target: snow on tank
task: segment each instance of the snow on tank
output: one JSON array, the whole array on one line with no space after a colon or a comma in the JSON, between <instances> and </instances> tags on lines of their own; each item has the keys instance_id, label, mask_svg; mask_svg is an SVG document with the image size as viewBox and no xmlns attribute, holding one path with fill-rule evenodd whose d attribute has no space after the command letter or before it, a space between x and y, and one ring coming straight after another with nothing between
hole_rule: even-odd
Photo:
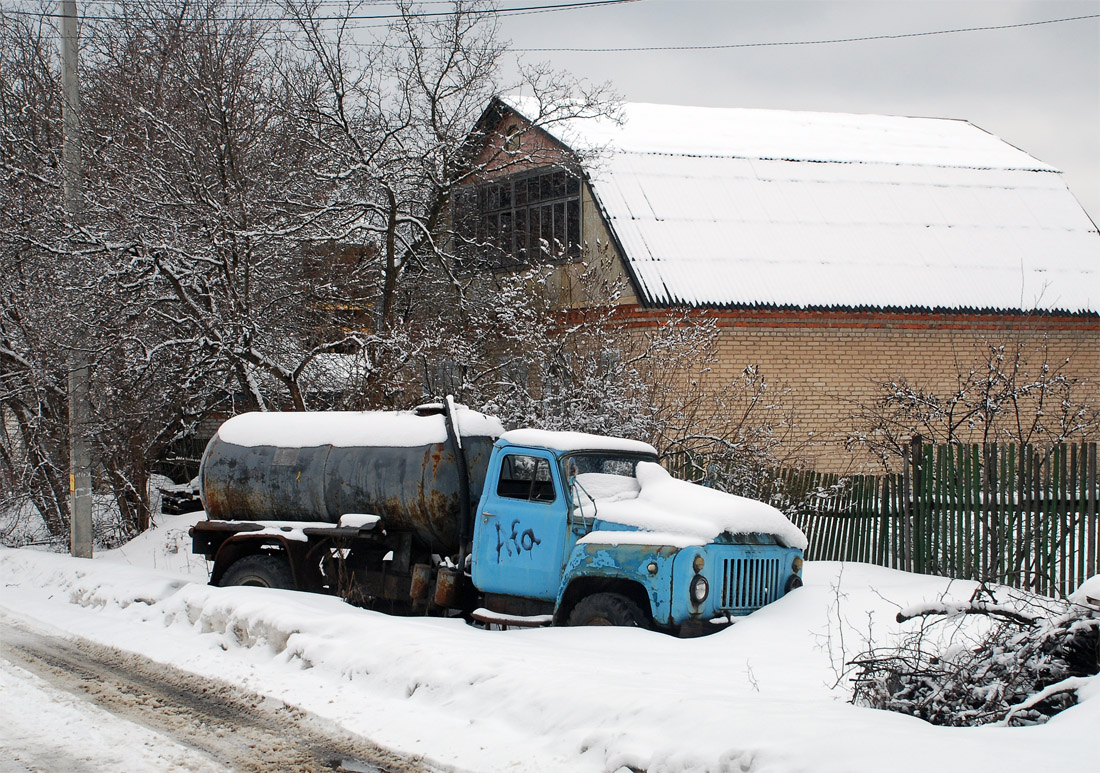
<instances>
[{"instance_id":1,"label":"snow on tank","mask_svg":"<svg viewBox=\"0 0 1100 773\"><path fill-rule=\"evenodd\" d=\"M503 430L497 419L456 406L453 415L469 470L468 486L464 486L454 446L449 440L442 406L430 405L403 412L272 412L240 414L224 423L208 444L200 468L200 492L210 520L321 522L331 524L377 516L386 529L410 532L430 551L445 556L458 550L465 488L473 505L480 496L493 443Z\"/></svg>"},{"instance_id":2,"label":"snow on tank","mask_svg":"<svg viewBox=\"0 0 1100 773\"><path fill-rule=\"evenodd\" d=\"M223 442L244 447L270 446L286 448L304 448L330 445L336 447L417 447L447 442L446 426L436 406L427 405L410 411L316 412L250 412L231 417L216 432ZM498 419L457 405L456 421L461 435L499 437L504 431Z\"/></svg>"}]
</instances>

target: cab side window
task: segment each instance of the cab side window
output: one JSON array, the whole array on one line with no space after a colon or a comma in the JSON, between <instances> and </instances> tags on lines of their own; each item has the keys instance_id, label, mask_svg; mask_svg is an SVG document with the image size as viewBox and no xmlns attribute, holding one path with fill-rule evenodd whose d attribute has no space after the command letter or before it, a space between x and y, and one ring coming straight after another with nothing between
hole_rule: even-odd
<instances>
[{"instance_id":1,"label":"cab side window","mask_svg":"<svg viewBox=\"0 0 1100 773\"><path fill-rule=\"evenodd\" d=\"M517 454L510 454L502 460L501 473L497 486L497 496L540 502L553 502L556 496L548 460L543 458Z\"/></svg>"}]
</instances>

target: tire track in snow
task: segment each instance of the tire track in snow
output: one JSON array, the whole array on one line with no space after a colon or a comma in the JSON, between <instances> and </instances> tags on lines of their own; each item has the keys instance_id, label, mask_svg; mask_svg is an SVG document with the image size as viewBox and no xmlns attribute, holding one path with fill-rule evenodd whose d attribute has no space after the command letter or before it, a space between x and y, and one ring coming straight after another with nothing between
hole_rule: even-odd
<instances>
[{"instance_id":1,"label":"tire track in snow","mask_svg":"<svg viewBox=\"0 0 1100 773\"><path fill-rule=\"evenodd\" d=\"M91 702L110 713L158 732L185 746L198 750L222 767L244 773L268 773L272 771L321 771L342 770L371 773L417 773L442 770L419 759L406 757L328 725L281 701L256 695L228 683L187 673L168 665L83 640L72 641L29 631L0 621L0 657L40 677L54 687Z\"/></svg>"}]
</instances>

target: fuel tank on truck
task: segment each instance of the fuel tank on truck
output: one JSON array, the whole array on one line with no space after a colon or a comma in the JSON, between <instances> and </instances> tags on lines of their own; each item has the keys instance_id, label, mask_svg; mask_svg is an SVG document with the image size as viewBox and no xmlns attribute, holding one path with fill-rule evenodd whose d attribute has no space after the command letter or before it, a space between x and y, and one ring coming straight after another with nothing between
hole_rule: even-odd
<instances>
[{"instance_id":1,"label":"fuel tank on truck","mask_svg":"<svg viewBox=\"0 0 1100 773\"><path fill-rule=\"evenodd\" d=\"M426 406L411 412L255 412L238 415L225 422L207 445L200 468L200 493L209 519L337 522L346 513L382 515L387 530L412 532L429 550L445 555L457 551L460 531L460 472L441 408ZM453 414L469 469L471 508L480 498L493 441L504 431L497 419L459 406Z\"/></svg>"}]
</instances>

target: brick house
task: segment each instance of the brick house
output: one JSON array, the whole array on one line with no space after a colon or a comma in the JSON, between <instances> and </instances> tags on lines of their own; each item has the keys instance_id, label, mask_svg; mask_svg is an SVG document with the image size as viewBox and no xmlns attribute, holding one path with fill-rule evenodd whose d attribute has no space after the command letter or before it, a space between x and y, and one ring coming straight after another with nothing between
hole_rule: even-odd
<instances>
[{"instance_id":1,"label":"brick house","mask_svg":"<svg viewBox=\"0 0 1100 773\"><path fill-rule=\"evenodd\" d=\"M985 342L1030 341L1051 363L1069 359L1068 372L1087 380L1095 401L1100 378L1100 232L1067 188L1059 171L964 120L626 104L621 124L605 119L538 124L535 100L511 97L492 101L474 132L485 174L460 200L477 215L467 219L469 235L497 271L547 258L547 245L556 245L554 258L565 267L593 245L604 245L627 284L621 315L629 325L652 325L672 308L708 315L720 325L720 365L710 377L730 380L751 363L789 387L801 439L819 468L849 465L842 445L855 405L874 399L880 383L900 376L935 390L949 390Z\"/></svg>"}]
</instances>

